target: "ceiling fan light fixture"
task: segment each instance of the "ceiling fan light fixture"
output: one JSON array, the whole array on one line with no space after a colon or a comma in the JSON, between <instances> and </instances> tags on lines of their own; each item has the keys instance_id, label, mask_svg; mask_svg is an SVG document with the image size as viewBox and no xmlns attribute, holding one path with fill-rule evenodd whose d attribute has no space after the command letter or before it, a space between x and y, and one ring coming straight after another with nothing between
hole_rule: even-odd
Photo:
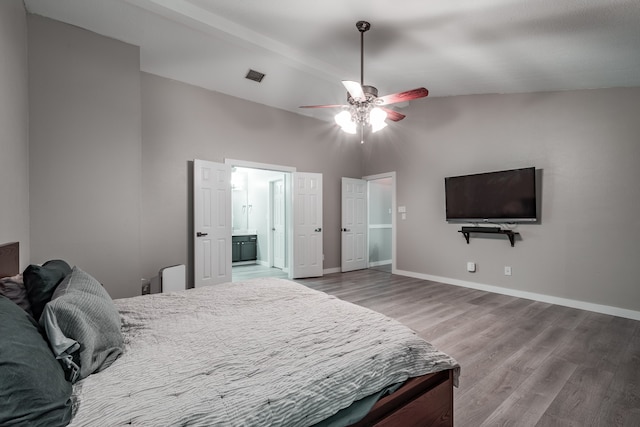
<instances>
[{"instance_id":1,"label":"ceiling fan light fixture","mask_svg":"<svg viewBox=\"0 0 640 427\"><path fill-rule=\"evenodd\" d=\"M337 114L336 114L334 118L336 123L341 127L344 132L352 134L355 134L357 129L356 124L352 119L351 112L344 110Z\"/></svg>"},{"instance_id":2,"label":"ceiling fan light fixture","mask_svg":"<svg viewBox=\"0 0 640 427\"><path fill-rule=\"evenodd\" d=\"M369 122L371 125L373 133L385 128L388 124L384 121L387 117L387 113L380 108L376 107L371 110L369 114Z\"/></svg>"},{"instance_id":3,"label":"ceiling fan light fixture","mask_svg":"<svg viewBox=\"0 0 640 427\"><path fill-rule=\"evenodd\" d=\"M355 134L359 128L361 143L364 143L365 127L371 126L371 134L387 127L386 119L397 122L405 118L405 115L391 109L377 107L409 101L427 96L429 92L423 87L379 97L377 88L373 86L364 84L364 35L371 27L370 23L363 21L357 21L356 27L360 33L361 46L360 53L360 82L343 79L342 84L347 90L347 105L306 105L299 108L343 108L341 112L335 115L334 119L344 132Z\"/></svg>"}]
</instances>

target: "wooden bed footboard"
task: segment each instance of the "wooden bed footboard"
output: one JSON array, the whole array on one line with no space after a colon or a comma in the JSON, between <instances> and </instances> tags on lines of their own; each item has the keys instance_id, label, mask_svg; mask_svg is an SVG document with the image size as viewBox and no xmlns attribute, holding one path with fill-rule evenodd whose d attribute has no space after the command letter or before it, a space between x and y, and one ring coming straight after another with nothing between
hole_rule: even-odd
<instances>
[{"instance_id":1,"label":"wooden bed footboard","mask_svg":"<svg viewBox=\"0 0 640 427\"><path fill-rule=\"evenodd\" d=\"M349 427L363 427L367 426L388 427L425 427L429 426L448 427L453 427L453 370L447 370L410 379L396 392L379 400L365 418Z\"/></svg>"}]
</instances>

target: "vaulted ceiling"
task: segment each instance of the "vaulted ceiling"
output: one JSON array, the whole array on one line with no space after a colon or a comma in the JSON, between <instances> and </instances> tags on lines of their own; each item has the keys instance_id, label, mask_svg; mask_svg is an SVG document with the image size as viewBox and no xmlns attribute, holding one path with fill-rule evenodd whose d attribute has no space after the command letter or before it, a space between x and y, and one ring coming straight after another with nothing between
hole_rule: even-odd
<instances>
[{"instance_id":1,"label":"vaulted ceiling","mask_svg":"<svg viewBox=\"0 0 640 427\"><path fill-rule=\"evenodd\" d=\"M640 86L640 0L453 0L326 0L320 1L272 0L24 0L28 11L90 30L140 47L141 70L296 113L326 118L325 110L298 109L299 105L345 103L347 94L340 80L360 80L360 34L354 24L360 20L370 21L372 29L364 35L364 82L377 87L382 95L425 86L433 97L473 94L529 92L615 87ZM251 68L266 75L260 84L244 77Z\"/></svg>"}]
</instances>

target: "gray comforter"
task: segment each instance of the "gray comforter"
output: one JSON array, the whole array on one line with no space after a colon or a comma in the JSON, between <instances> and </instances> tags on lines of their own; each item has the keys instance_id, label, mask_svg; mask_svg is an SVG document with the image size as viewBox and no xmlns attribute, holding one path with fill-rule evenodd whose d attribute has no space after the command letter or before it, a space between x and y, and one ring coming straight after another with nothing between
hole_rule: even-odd
<instances>
[{"instance_id":1,"label":"gray comforter","mask_svg":"<svg viewBox=\"0 0 640 427\"><path fill-rule=\"evenodd\" d=\"M401 382L411 377L456 367L457 362L421 339L410 329L385 316L289 281L278 279L256 279L241 283L232 283L180 292L114 300L121 314L125 352L112 366L77 383L74 388L77 404L72 425L210 426L310 426L326 418L355 401L394 383Z\"/></svg>"}]
</instances>

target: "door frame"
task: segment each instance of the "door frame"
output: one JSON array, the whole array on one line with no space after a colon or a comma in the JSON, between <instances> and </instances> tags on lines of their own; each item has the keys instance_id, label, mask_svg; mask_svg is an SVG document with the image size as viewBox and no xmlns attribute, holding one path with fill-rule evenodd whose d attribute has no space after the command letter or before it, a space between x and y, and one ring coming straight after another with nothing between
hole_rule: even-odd
<instances>
[{"instance_id":1,"label":"door frame","mask_svg":"<svg viewBox=\"0 0 640 427\"><path fill-rule=\"evenodd\" d=\"M391 187L392 199L391 203L392 207L392 245L391 249L392 265L392 274L396 274L397 270L396 256L397 250L396 240L397 218L396 182L396 174L395 170L390 172L377 174L373 175L363 176L362 179L368 181L373 181L386 178L391 178ZM368 223L369 225L369 215L370 203L367 203L368 207L367 209ZM367 246L367 264L369 267L369 249ZM367 199L369 199L369 188L367 185ZM368 228L367 233L368 235Z\"/></svg>"}]
</instances>

